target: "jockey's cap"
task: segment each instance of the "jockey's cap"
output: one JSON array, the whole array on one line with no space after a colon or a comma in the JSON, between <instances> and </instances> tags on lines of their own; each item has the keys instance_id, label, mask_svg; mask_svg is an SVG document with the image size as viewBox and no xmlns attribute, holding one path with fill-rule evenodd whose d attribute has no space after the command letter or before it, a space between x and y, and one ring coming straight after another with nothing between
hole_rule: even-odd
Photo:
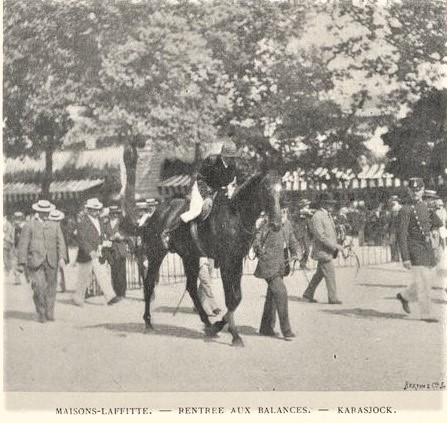
<instances>
[{"instance_id":1,"label":"jockey's cap","mask_svg":"<svg viewBox=\"0 0 447 423\"><path fill-rule=\"evenodd\" d=\"M238 150L236 145L233 141L229 139L225 139L224 143L223 143L221 151L221 155L225 157L234 157L238 156Z\"/></svg>"}]
</instances>

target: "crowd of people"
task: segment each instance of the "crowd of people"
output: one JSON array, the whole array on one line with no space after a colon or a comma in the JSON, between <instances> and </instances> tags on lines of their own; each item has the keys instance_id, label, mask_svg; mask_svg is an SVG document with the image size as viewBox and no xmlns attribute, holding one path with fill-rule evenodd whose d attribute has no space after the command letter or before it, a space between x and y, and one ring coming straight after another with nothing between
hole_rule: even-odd
<instances>
[{"instance_id":1,"label":"crowd of people","mask_svg":"<svg viewBox=\"0 0 447 423\"><path fill-rule=\"evenodd\" d=\"M94 276L107 305L113 305L125 298L127 286L126 261L128 254L132 252L142 257L141 244L135 243L135 237L123 233L120 229L122 214L118 206L105 207L97 198L90 198L84 203L82 208L76 215L66 216L47 200L40 200L32 205L31 212L27 215L20 211L15 212L12 217L4 216L3 224L4 238L3 251L5 276L13 279L15 284L30 283L34 294L34 301L39 322L54 321L54 308L57 286L62 293L66 291L65 272L69 266L77 272L75 292L73 296L73 304L82 307ZM142 224L153 212L157 203L151 200L138 203L139 220ZM145 271L142 265L142 276Z\"/></svg>"},{"instance_id":2,"label":"crowd of people","mask_svg":"<svg viewBox=\"0 0 447 423\"><path fill-rule=\"evenodd\" d=\"M363 230L368 227L368 223L356 208L353 202L349 208L338 205L330 193L323 192L318 199L316 210L310 209L310 200L302 199L298 202L298 213L293 213L289 223L287 206L283 200L283 226L274 236L268 219L265 215L258 224L258 232L253 246L259 261L254 276L265 279L268 284L265 306L260 329L260 333L267 336L278 336L274 329L275 321L274 316L277 311L284 338L294 337L288 318L287 291L282 279L288 272L287 267L290 263L291 257L300 262L301 269L306 269L309 256L317 262L317 268L302 296L304 300L310 303L316 303L315 292L321 281L325 280L329 304L342 305L337 293L336 275L333 260L343 253L346 246L354 248L363 245ZM404 268L411 271L412 280L408 288L396 295L406 313L411 313L410 304L417 303L421 320L428 322L438 322L437 318L433 316L429 295L432 281L439 277L442 287L447 288L447 212L445 203L434 190L426 190L422 178L410 178L405 200L401 201L396 195L390 196L386 210L381 207L383 214L388 216L387 222L392 261L402 261Z\"/></svg>"},{"instance_id":3,"label":"crowd of people","mask_svg":"<svg viewBox=\"0 0 447 423\"><path fill-rule=\"evenodd\" d=\"M396 295L404 310L409 314L411 302L418 302L421 318L426 321L437 321L431 314L429 291L433 268L437 267L437 273L445 285L447 281L447 213L444 201L434 191L426 190L421 178L411 178L408 190L408 198L401 199L395 194L373 211L367 211L364 201L353 201L348 205L338 204L331 193L322 192L315 204L303 197L293 205L281 198L282 226L273 230L267 215L260 218L252 247L258 259L255 276L267 281L267 291L260 329L262 335L275 336L275 317L278 313L282 335L287 339L295 336L289 322L287 290L282 278L290 271L291 261L298 261L301 268L306 270L310 257L317 262L317 268L302 297L306 302L315 303L314 295L321 281L325 280L329 304L337 305L342 304L337 292L336 274L333 261L339 254L343 254L347 245L354 249L366 244L371 238L375 244L382 245L385 239L390 248L392 261L402 261L404 268L412 270L413 280L408 289ZM89 198L76 216L66 216L47 200L38 200L32 207L32 213L26 216L19 210L10 218L4 216L4 270L18 285L26 280L32 286L38 319L42 323L54 320L54 308L57 284L62 292L66 290L64 270L69 263L76 263L77 279L73 302L77 306L83 306L89 284L94 276L107 305L112 306L126 297L126 258L131 251L137 259L140 277L144 278L146 270L143 245L139 237L126 235L121 229L122 212L118 206L105 207L97 198ZM200 260L199 283L199 295L205 309L210 316L216 316L221 312L211 288L211 274L213 267L211 259L205 257ZM234 147L227 143L222 150L223 155L210 164L209 174L219 187L221 175L231 172L223 183L227 183L233 175ZM138 203L138 226L142 226L153 213L157 204L154 199L146 202ZM169 245L169 233L175 229L177 222L168 231L162 234L162 241ZM189 209L196 214L207 203L205 198L200 197L199 207ZM76 257L70 257L69 246L76 244ZM204 176L199 182L208 186ZM196 188L198 197L203 194ZM216 165L219 171L215 174Z\"/></svg>"}]
</instances>

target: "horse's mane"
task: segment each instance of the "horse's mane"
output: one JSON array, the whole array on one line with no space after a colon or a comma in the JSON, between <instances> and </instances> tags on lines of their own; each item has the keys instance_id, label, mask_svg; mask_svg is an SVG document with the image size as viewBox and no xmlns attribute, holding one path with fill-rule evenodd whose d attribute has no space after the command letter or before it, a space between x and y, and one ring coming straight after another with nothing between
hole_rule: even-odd
<instances>
[{"instance_id":1,"label":"horse's mane","mask_svg":"<svg viewBox=\"0 0 447 423\"><path fill-rule=\"evenodd\" d=\"M242 184L236 188L234 193L232 197L231 198L232 203L235 204L239 203L243 198L247 196L247 194L253 187L254 183L259 183L260 179L262 179L263 175L262 173L256 173L249 178Z\"/></svg>"}]
</instances>

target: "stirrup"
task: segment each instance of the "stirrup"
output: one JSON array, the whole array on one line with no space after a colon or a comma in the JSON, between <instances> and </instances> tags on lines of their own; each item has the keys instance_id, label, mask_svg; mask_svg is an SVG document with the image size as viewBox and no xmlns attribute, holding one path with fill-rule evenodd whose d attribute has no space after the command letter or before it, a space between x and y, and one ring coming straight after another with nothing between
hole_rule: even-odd
<instances>
[{"instance_id":1,"label":"stirrup","mask_svg":"<svg viewBox=\"0 0 447 423\"><path fill-rule=\"evenodd\" d=\"M160 235L161 241L161 242L163 246L166 250L169 250L170 236L170 235L169 231L165 230L164 229Z\"/></svg>"}]
</instances>

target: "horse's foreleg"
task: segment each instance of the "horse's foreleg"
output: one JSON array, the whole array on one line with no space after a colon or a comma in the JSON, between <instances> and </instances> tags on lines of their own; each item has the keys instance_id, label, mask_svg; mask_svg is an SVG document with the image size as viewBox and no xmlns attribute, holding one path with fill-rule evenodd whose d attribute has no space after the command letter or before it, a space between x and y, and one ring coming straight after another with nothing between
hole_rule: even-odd
<instances>
[{"instance_id":1,"label":"horse's foreleg","mask_svg":"<svg viewBox=\"0 0 447 423\"><path fill-rule=\"evenodd\" d=\"M234 314L242 299L241 285L242 267L242 259L239 263L233 264L233 266L228 266L222 267L221 272L225 295L225 300L227 308L227 312L221 321L214 324L216 332L220 331L228 322L228 330L233 337L232 342L232 346L244 346L242 339L239 334L235 323Z\"/></svg>"},{"instance_id":2,"label":"horse's foreleg","mask_svg":"<svg viewBox=\"0 0 447 423\"><path fill-rule=\"evenodd\" d=\"M228 326L228 330L230 334L231 334L233 338L232 341L232 345L238 347L243 347L244 345L243 341L238 332L235 324L234 317L234 311L232 311L227 313Z\"/></svg>"},{"instance_id":3,"label":"horse's foreleg","mask_svg":"<svg viewBox=\"0 0 447 423\"><path fill-rule=\"evenodd\" d=\"M187 283L186 288L194 305L194 306L198 313L202 322L205 324L206 328L211 327L211 324L207 314L204 309L198 295L197 288L197 282L199 274L199 257L189 257L187 258L183 258L184 267L187 278ZM206 332L208 334L207 329Z\"/></svg>"}]
</instances>

